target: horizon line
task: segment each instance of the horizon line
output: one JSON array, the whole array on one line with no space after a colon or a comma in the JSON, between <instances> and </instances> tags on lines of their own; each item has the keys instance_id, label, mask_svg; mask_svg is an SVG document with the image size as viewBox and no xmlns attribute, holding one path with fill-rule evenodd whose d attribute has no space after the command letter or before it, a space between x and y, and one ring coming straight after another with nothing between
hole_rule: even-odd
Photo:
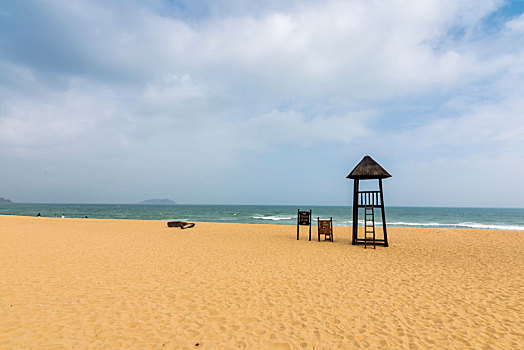
<instances>
[{"instance_id":1,"label":"horizon line","mask_svg":"<svg viewBox=\"0 0 524 350\"><path fill-rule=\"evenodd\" d=\"M302 206L325 207L353 207L349 204L345 205L329 204L255 204L228 204L206 203L187 203L161 204L133 203L116 203L76 202L15 202L11 201L11 202L0 203L1 204L43 204L66 205L134 205L157 206L175 206L179 205L196 206L202 205L203 206L209 205L210 206ZM444 205L385 205L385 207L396 207L400 208L404 207L409 208L461 208L468 209L466 208L483 209L524 209L524 207L481 206L464 206L450 205L452 206Z\"/></svg>"}]
</instances>

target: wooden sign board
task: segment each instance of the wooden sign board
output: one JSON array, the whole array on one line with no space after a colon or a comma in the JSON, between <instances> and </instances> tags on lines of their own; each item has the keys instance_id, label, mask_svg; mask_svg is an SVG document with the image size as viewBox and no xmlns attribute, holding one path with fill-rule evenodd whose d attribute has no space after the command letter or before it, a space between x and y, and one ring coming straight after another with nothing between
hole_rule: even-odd
<instances>
[{"instance_id":1,"label":"wooden sign board","mask_svg":"<svg viewBox=\"0 0 524 350\"><path fill-rule=\"evenodd\" d=\"M309 241L311 241L311 235L312 211L301 211L299 208L297 211L297 240L299 240L299 229L300 225L307 226L309 226Z\"/></svg>"},{"instance_id":2,"label":"wooden sign board","mask_svg":"<svg viewBox=\"0 0 524 350\"><path fill-rule=\"evenodd\" d=\"M329 220L319 220L318 223L318 229L320 234L331 234L331 221Z\"/></svg>"},{"instance_id":3,"label":"wooden sign board","mask_svg":"<svg viewBox=\"0 0 524 350\"><path fill-rule=\"evenodd\" d=\"M298 224L301 225L309 226L311 222L310 212L306 211L300 211L299 214L298 220Z\"/></svg>"},{"instance_id":4,"label":"wooden sign board","mask_svg":"<svg viewBox=\"0 0 524 350\"><path fill-rule=\"evenodd\" d=\"M331 216L329 220L322 220L321 221L319 217L317 217L318 227L318 240L320 243L320 235L324 235L325 240L329 240L328 239L332 242L333 242L333 227L332 218Z\"/></svg>"}]
</instances>

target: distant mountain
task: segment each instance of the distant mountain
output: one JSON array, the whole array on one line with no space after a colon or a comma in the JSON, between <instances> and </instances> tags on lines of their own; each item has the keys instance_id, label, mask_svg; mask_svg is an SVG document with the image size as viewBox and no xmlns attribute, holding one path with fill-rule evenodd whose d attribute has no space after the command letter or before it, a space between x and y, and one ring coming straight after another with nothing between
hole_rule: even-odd
<instances>
[{"instance_id":1,"label":"distant mountain","mask_svg":"<svg viewBox=\"0 0 524 350\"><path fill-rule=\"evenodd\" d=\"M12 203L12 201L7 198L1 197L0 198L0 203Z\"/></svg>"},{"instance_id":2,"label":"distant mountain","mask_svg":"<svg viewBox=\"0 0 524 350\"><path fill-rule=\"evenodd\" d=\"M145 200L139 203L139 204L158 205L174 205L177 203L169 199L148 199L150 200Z\"/></svg>"}]
</instances>

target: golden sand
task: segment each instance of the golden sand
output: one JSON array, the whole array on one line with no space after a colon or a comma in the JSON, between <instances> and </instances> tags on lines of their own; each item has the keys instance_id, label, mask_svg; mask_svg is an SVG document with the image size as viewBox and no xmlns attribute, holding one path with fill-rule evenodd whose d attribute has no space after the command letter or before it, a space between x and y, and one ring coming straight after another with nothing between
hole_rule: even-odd
<instances>
[{"instance_id":1,"label":"golden sand","mask_svg":"<svg viewBox=\"0 0 524 350\"><path fill-rule=\"evenodd\" d=\"M168 228L165 222L148 221L44 218L0 216L0 349L21 348L50 349L60 348L193 349L300 349L371 348L428 349L515 349L524 347L524 231L393 228L389 230L390 247L373 250L350 245L350 227L335 227L334 242L307 242L306 228L297 242L295 226L199 223L191 229Z\"/></svg>"}]
</instances>

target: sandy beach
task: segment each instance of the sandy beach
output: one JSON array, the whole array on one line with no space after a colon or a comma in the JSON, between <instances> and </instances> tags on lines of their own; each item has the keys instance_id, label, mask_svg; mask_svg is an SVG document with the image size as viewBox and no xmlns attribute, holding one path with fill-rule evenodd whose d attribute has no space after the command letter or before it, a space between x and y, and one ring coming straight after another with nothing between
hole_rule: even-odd
<instances>
[{"instance_id":1,"label":"sandy beach","mask_svg":"<svg viewBox=\"0 0 524 350\"><path fill-rule=\"evenodd\" d=\"M524 231L508 231L404 228L389 228L389 248L366 249L350 245L350 227L335 227L334 242L308 241L305 227L298 242L295 226L274 225L198 223L193 229L168 228L165 221L39 218L0 216L0 349L71 349L75 348L180 349L336 349L369 348L378 349L515 349L524 347Z\"/></svg>"}]
</instances>

